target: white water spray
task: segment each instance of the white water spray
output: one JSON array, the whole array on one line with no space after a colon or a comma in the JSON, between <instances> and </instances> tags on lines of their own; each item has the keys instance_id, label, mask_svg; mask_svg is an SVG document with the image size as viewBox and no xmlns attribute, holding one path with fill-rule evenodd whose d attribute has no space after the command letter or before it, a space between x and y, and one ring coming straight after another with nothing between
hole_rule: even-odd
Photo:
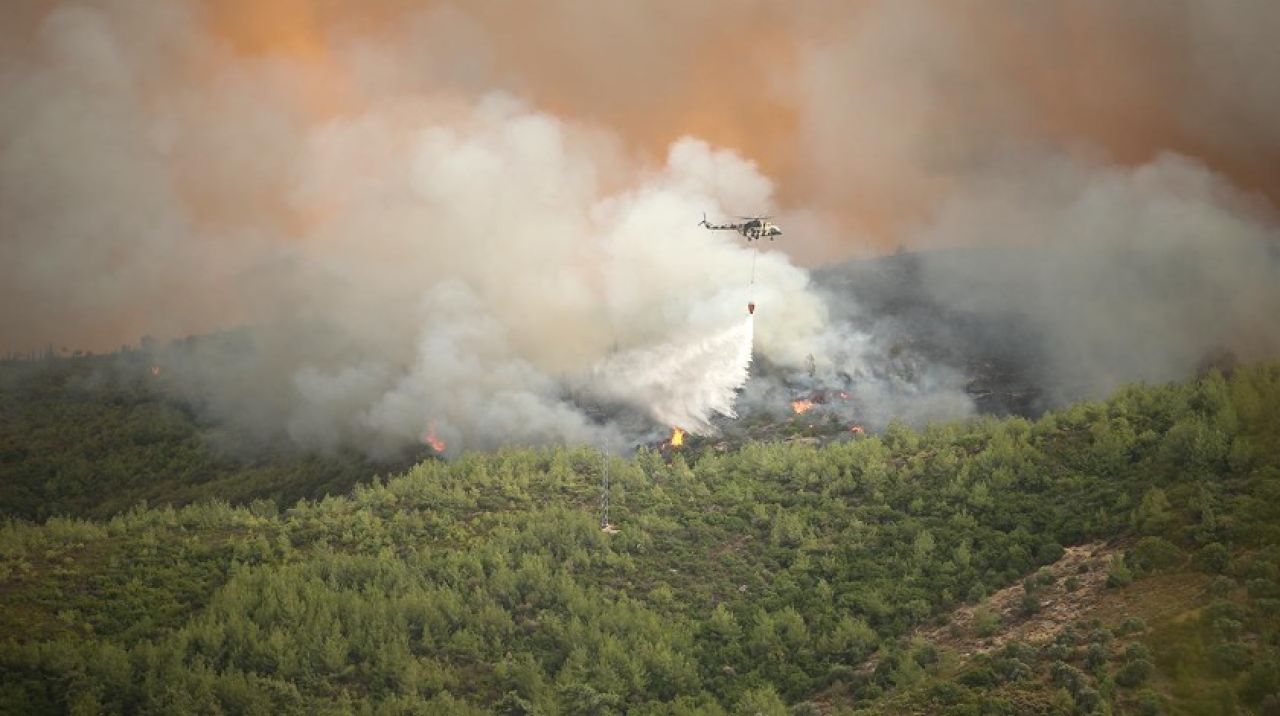
<instances>
[{"instance_id":1,"label":"white water spray","mask_svg":"<svg viewBox=\"0 0 1280 716\"><path fill-rule=\"evenodd\" d=\"M707 337L673 341L653 347L633 350L611 357L596 368L594 377L600 393L647 408L652 418L665 425L680 427L691 433L704 435L716 432L710 420L716 414L735 418L734 404L737 392L746 382L752 355L754 319L749 317Z\"/></svg>"}]
</instances>

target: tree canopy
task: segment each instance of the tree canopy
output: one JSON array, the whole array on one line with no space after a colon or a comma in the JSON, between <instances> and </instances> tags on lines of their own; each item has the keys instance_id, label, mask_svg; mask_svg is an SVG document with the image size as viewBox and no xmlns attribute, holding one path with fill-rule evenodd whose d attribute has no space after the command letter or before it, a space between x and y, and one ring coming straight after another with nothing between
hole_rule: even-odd
<instances>
[{"instance_id":1,"label":"tree canopy","mask_svg":"<svg viewBox=\"0 0 1280 716\"><path fill-rule=\"evenodd\" d=\"M1126 387L1105 402L1083 403L1036 420L985 418L857 437L825 446L753 442L733 451L609 458L615 535L598 529L601 454L590 448L511 449L420 463L400 476L358 485L346 495L301 500L282 509L274 501L200 501L184 506L136 507L106 519L53 517L41 524L10 520L0 533L0 711L102 713L808 713L821 712L1088 713L1106 708L1153 709L1211 699L1260 708L1280 695L1277 619L1280 606L1280 365L1262 365L1182 384ZM1116 548L1112 589L1183 595L1194 620L1142 612L1065 628L1041 643L1007 645L979 654L955 654L917 636L964 606L983 609L989 594L1014 584L1025 596L1021 616L986 613L986 628L1043 609L1041 567L1055 563L1069 546L1098 541Z\"/></svg>"}]
</instances>

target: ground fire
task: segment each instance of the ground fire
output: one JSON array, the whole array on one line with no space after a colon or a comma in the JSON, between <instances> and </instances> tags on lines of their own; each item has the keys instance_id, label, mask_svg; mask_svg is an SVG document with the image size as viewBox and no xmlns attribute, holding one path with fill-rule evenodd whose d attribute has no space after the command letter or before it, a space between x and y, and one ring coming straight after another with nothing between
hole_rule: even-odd
<instances>
[{"instance_id":1,"label":"ground fire","mask_svg":"<svg viewBox=\"0 0 1280 716\"><path fill-rule=\"evenodd\" d=\"M431 447L437 453L443 453L447 445L445 441L437 436L434 422L430 423L423 437L423 443Z\"/></svg>"}]
</instances>

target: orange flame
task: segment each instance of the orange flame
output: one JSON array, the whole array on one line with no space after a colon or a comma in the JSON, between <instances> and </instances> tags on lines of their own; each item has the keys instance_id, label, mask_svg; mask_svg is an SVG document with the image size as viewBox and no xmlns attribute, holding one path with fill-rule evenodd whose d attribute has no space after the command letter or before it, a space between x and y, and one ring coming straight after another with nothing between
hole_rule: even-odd
<instances>
[{"instance_id":1,"label":"orange flame","mask_svg":"<svg viewBox=\"0 0 1280 716\"><path fill-rule=\"evenodd\" d=\"M156 365L152 365L149 370L150 370L151 375L155 376L159 376L162 371L160 366Z\"/></svg>"},{"instance_id":2,"label":"orange flame","mask_svg":"<svg viewBox=\"0 0 1280 716\"><path fill-rule=\"evenodd\" d=\"M686 432L682 429L674 426L671 437L669 442L672 447L679 447L683 445L684 439Z\"/></svg>"},{"instance_id":3,"label":"orange flame","mask_svg":"<svg viewBox=\"0 0 1280 716\"><path fill-rule=\"evenodd\" d=\"M791 408L794 414L799 415L811 410L815 404L812 400L806 399L799 400L791 401Z\"/></svg>"},{"instance_id":4,"label":"orange flame","mask_svg":"<svg viewBox=\"0 0 1280 716\"><path fill-rule=\"evenodd\" d=\"M850 428L850 433L857 435L862 435L866 433L863 427L859 425L855 425Z\"/></svg>"},{"instance_id":5,"label":"orange flame","mask_svg":"<svg viewBox=\"0 0 1280 716\"><path fill-rule=\"evenodd\" d=\"M848 400L850 397L849 393L844 391L839 391L838 395L841 400Z\"/></svg>"},{"instance_id":6,"label":"orange flame","mask_svg":"<svg viewBox=\"0 0 1280 716\"><path fill-rule=\"evenodd\" d=\"M427 431L423 437L423 442L431 447L437 453L443 453L446 448L446 442L437 436L434 422L429 423Z\"/></svg>"}]
</instances>

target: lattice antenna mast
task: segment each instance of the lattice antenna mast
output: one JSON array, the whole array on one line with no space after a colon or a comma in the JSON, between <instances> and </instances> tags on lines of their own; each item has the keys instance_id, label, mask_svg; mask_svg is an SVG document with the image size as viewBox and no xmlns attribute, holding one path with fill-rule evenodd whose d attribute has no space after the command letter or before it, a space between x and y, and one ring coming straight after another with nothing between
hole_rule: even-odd
<instances>
[{"instance_id":1,"label":"lattice antenna mast","mask_svg":"<svg viewBox=\"0 0 1280 716\"><path fill-rule=\"evenodd\" d=\"M610 519L610 498L611 486L610 482L608 452L602 450L602 491L600 503L601 509L600 525L601 529L607 531L611 528Z\"/></svg>"}]
</instances>

